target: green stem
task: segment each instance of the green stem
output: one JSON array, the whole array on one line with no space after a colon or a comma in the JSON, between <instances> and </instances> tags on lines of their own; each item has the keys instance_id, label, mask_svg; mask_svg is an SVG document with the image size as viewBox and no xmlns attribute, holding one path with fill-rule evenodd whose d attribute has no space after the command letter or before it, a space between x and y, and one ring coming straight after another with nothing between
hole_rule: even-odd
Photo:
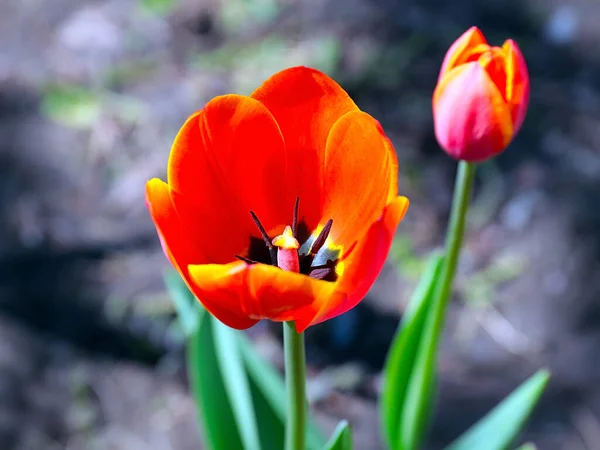
<instances>
[{"instance_id":1,"label":"green stem","mask_svg":"<svg viewBox=\"0 0 600 450\"><path fill-rule=\"evenodd\" d=\"M434 302L436 313L434 325L434 329L438 330L434 345L437 349L437 342L440 338L448 302L452 288L454 278L462 244L468 208L471 198L475 175L476 164L460 161L457 172L449 226L447 233L446 240L445 259L440 278L440 280L435 293Z\"/></svg>"},{"instance_id":2,"label":"green stem","mask_svg":"<svg viewBox=\"0 0 600 450\"><path fill-rule=\"evenodd\" d=\"M283 324L284 332L285 374L288 400L287 407L287 420L285 436L285 450L305 450L305 434L307 415L307 407L305 390L306 378L305 347L303 333L297 333L293 322L287 322Z\"/></svg>"},{"instance_id":3,"label":"green stem","mask_svg":"<svg viewBox=\"0 0 600 450\"><path fill-rule=\"evenodd\" d=\"M436 359L445 319L448 300L450 295L462 242L466 219L466 215L471 195L474 178L475 165L460 161L458 169L451 214L446 240L446 251L443 265L433 293L432 303L424 327L424 332L410 379L405 401L400 434L401 448L408 450L416 450L420 447L430 419L431 407L431 393L435 388Z\"/></svg>"}]
</instances>

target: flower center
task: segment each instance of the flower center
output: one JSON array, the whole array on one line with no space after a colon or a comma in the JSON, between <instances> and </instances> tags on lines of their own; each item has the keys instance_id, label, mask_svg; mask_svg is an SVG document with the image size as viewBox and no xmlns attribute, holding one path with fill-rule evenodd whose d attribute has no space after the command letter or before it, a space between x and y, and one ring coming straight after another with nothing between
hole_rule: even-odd
<instances>
[{"instance_id":1,"label":"flower center","mask_svg":"<svg viewBox=\"0 0 600 450\"><path fill-rule=\"evenodd\" d=\"M297 240L294 236L290 226L286 226L283 234L276 237L272 240L272 245L278 247L277 252L277 265L284 270L290 271L298 273L300 269L298 250L300 246Z\"/></svg>"},{"instance_id":2,"label":"flower center","mask_svg":"<svg viewBox=\"0 0 600 450\"><path fill-rule=\"evenodd\" d=\"M274 265L286 270L304 274L314 278L334 282L337 278L336 268L342 250L326 244L333 224L332 218L321 228L318 234L315 233L306 239L304 243L300 246L298 228L298 216L299 198L295 202L293 217L291 226L286 226L282 234L271 239L266 230L255 213L250 211L253 220L259 230L268 253L268 262L260 255L265 253L257 251L256 247L251 246L247 256L235 255L235 257L249 264L265 263Z\"/></svg>"}]
</instances>

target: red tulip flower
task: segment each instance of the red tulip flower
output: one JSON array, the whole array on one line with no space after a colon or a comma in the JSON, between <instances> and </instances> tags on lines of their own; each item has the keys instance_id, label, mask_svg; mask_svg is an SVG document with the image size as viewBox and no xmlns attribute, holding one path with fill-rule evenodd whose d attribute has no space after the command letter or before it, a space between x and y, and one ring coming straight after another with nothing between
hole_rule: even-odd
<instances>
[{"instance_id":1,"label":"red tulip flower","mask_svg":"<svg viewBox=\"0 0 600 450\"><path fill-rule=\"evenodd\" d=\"M506 148L519 130L524 120L528 105L530 88L528 72L523 55L514 41L508 40L500 47L489 46L480 30L476 27L472 27L460 37L449 49L444 59L433 98L433 110L435 134L442 148L454 158L471 162L480 162L498 154Z\"/></svg>"},{"instance_id":2,"label":"red tulip flower","mask_svg":"<svg viewBox=\"0 0 600 450\"><path fill-rule=\"evenodd\" d=\"M408 199L398 196L396 155L391 143L376 120L359 109L341 87L323 73L304 67L295 67L275 74L249 96L227 95L214 98L201 110L190 116L175 138L168 163L167 183L153 178L146 185L146 201L166 255L203 306L226 325L238 329L248 328L260 320L295 321L297 331L344 313L358 304L367 293L383 266L397 226L408 208Z\"/></svg>"}]
</instances>

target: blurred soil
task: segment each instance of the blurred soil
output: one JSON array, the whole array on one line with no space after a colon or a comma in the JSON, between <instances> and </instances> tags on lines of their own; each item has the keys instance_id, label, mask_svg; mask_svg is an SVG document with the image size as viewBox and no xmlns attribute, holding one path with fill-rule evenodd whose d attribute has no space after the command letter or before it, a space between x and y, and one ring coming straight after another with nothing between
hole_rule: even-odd
<instances>
[{"instance_id":1,"label":"blurred soil","mask_svg":"<svg viewBox=\"0 0 600 450\"><path fill-rule=\"evenodd\" d=\"M526 125L508 152L480 169L464 256L442 355L440 402L429 448L436 449L453 439L538 368L548 366L553 372L552 383L525 435L543 450L600 450L600 208L600 57L584 49L600 45L600 31L591 18L600 16L600 5L584 0L562 5L552 0L435 1L352 0L220 1L116 0L92 1L54 0L51 7L40 0L3 2L0 13L0 156L0 448L8 450L101 449L197 449L196 420L184 377L181 338L169 327L173 313L160 276L167 266L142 200L145 179L164 175L168 149L181 122L213 96L228 92L247 93L270 74L288 65L305 64L325 70L339 80L362 108L376 116L392 138L399 154L401 191L411 198L411 207L384 272L364 303L346 315L309 331L308 348L311 378L309 392L323 429L331 431L339 417L349 418L355 430L357 449L382 449L378 434L376 401L381 367L387 347L428 252L440 245L447 218L455 165L437 148L432 131L430 98L444 50L467 26L478 24L494 44L510 36L522 46L532 74L532 102ZM263 324L251 332L260 351L278 365L281 361L277 330Z\"/></svg>"}]
</instances>

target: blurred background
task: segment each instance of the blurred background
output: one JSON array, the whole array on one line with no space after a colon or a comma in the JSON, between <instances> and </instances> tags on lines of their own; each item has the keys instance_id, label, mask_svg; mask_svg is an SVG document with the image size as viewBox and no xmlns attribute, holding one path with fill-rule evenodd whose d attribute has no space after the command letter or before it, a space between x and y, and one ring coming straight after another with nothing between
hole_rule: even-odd
<instances>
[{"instance_id":1,"label":"blurred background","mask_svg":"<svg viewBox=\"0 0 600 450\"><path fill-rule=\"evenodd\" d=\"M309 396L322 428L328 433L342 416L349 419L355 431L356 449L378 450L381 446L376 405L382 364L390 341L428 253L443 242L456 164L437 147L432 129L431 96L445 50L467 27L478 24L493 45L512 37L521 46L531 72L532 102L524 128L506 153L479 169L473 208L441 357L439 402L428 449L439 449L467 428L535 370L547 365L553 373L551 383L524 436L544 450L600 450L600 52L600 3L590 0L452 0L20 0L2 0L0 9L0 446L4 450L185 450L200 449L194 407L187 390L181 333L173 326L174 311L161 280L167 265L143 202L144 181L156 175L164 178L170 142L187 116L215 95L232 92L247 94L278 69L303 63L323 70L339 81L361 107L379 119L395 144L399 156L401 193L410 197L411 204L385 268L366 300L352 312L308 331ZM249 332L261 354L279 367L282 363L279 327L261 323Z\"/></svg>"}]
</instances>

